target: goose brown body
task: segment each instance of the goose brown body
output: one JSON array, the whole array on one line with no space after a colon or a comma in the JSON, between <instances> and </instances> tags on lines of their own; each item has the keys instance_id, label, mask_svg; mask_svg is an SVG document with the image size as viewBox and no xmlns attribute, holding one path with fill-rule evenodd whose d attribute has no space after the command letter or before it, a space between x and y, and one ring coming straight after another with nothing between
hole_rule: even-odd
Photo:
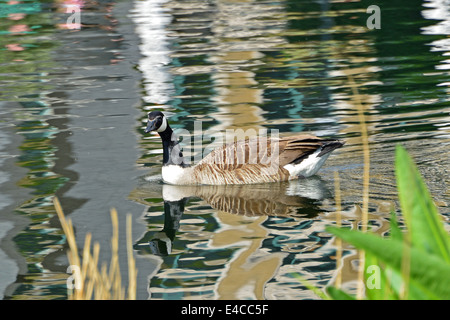
<instances>
[{"instance_id":1,"label":"goose brown body","mask_svg":"<svg viewBox=\"0 0 450 320\"><path fill-rule=\"evenodd\" d=\"M291 175L285 166L308 156L318 149L331 142L328 140L324 140L311 135L296 135L278 139L272 138L256 138L239 141L214 150L195 166L193 167L192 176L192 180L200 182L202 184L233 184L262 183L291 180L299 177Z\"/></svg>"},{"instance_id":2,"label":"goose brown body","mask_svg":"<svg viewBox=\"0 0 450 320\"><path fill-rule=\"evenodd\" d=\"M171 129L162 113L152 112L149 116L149 122L146 131L158 131L163 141L164 158L162 172L163 180L168 183L181 185L200 184L214 185L233 184L249 184L274 182L295 179L302 175L306 177L316 173L328 157L331 151L342 146L345 142L338 140L322 139L312 135L302 134L279 138L271 138L266 136L237 141L216 149L202 159L198 164L191 166L185 165L177 141L173 136ZM174 162L170 157L175 154L179 161ZM163 119L159 120L161 114ZM164 127L164 130L157 130Z\"/></svg>"}]
</instances>

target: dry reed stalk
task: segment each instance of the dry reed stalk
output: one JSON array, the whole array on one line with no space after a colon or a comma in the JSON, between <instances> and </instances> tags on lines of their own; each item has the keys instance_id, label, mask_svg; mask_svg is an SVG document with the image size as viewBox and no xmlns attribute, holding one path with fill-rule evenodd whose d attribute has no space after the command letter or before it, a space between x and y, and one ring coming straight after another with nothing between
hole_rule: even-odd
<instances>
[{"instance_id":1,"label":"dry reed stalk","mask_svg":"<svg viewBox=\"0 0 450 320\"><path fill-rule=\"evenodd\" d=\"M137 273L135 261L132 248L131 215L127 215L127 237L128 277L128 297L125 293L125 289L121 287L121 276L118 255L119 240L118 221L117 210L111 209L111 215L113 234L111 240L112 256L108 272L107 264L102 264L102 269L98 268L100 245L96 242L93 247L93 251L91 254L91 245L92 237L90 233L86 234L81 263L79 256L72 223L70 219L66 219L60 204L57 198L54 198L54 205L69 246L68 257L70 265L77 270L75 280L75 287L73 291L69 290L68 295L70 300L104 300L115 299L119 300L127 299L132 300L136 299L136 285Z\"/></svg>"},{"instance_id":2,"label":"dry reed stalk","mask_svg":"<svg viewBox=\"0 0 450 320\"><path fill-rule=\"evenodd\" d=\"M137 282L136 284L137 276L137 272L135 260L133 255L132 240L132 222L131 215L127 215L127 252L128 258L128 277L129 275L128 284L128 300L136 300Z\"/></svg>"},{"instance_id":3,"label":"dry reed stalk","mask_svg":"<svg viewBox=\"0 0 450 320\"><path fill-rule=\"evenodd\" d=\"M364 111L364 107L359 94L355 81L351 74L347 74L347 76L358 111L358 116L361 128L361 134L364 164L363 181L363 201L362 206L361 229L363 232L367 232L368 220L369 189L370 167L370 150L368 138L368 131ZM358 282L357 295L358 300L364 298L364 280L365 258L365 252L361 249L359 253Z\"/></svg>"},{"instance_id":4,"label":"dry reed stalk","mask_svg":"<svg viewBox=\"0 0 450 320\"><path fill-rule=\"evenodd\" d=\"M341 214L342 210L341 203L340 182L339 173L334 171L335 189L336 212L336 226L340 228L341 226ZM342 283L342 271L341 267L342 259L342 239L336 237L336 248L337 246L336 255L336 267L339 271L336 278L335 284L336 288L340 288Z\"/></svg>"}]
</instances>

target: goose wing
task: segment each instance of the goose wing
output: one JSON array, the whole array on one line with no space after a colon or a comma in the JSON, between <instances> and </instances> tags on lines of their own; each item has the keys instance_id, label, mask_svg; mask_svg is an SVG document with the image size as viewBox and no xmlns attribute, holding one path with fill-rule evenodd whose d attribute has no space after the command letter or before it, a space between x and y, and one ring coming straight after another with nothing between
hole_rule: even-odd
<instances>
[{"instance_id":1,"label":"goose wing","mask_svg":"<svg viewBox=\"0 0 450 320\"><path fill-rule=\"evenodd\" d=\"M282 139L285 145L283 151L280 155L280 167L291 163L298 164L314 152L319 151L316 157L320 157L338 148L342 147L346 143L343 140L327 139L318 138L318 137L310 135L299 135L295 136L290 136Z\"/></svg>"},{"instance_id":2,"label":"goose wing","mask_svg":"<svg viewBox=\"0 0 450 320\"><path fill-rule=\"evenodd\" d=\"M226 170L232 170L249 165L272 165L274 161L278 161L278 166L282 167L287 164L300 162L305 158L331 140L324 140L314 136L302 134L298 135L279 138L257 137L234 142L215 149L201 160L199 164L217 165Z\"/></svg>"}]
</instances>

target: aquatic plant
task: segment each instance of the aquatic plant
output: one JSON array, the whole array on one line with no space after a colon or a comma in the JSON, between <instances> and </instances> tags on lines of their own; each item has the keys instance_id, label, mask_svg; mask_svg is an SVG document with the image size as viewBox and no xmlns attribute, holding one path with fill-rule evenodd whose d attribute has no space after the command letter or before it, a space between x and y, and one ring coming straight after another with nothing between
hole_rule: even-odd
<instances>
[{"instance_id":1,"label":"aquatic plant","mask_svg":"<svg viewBox=\"0 0 450 320\"><path fill-rule=\"evenodd\" d=\"M390 236L386 238L376 235L374 233L328 226L327 231L365 252L364 267L365 295L367 299L379 300L384 299L450 299L450 237L444 227L442 219L422 178L414 162L403 147L397 145L396 152L395 168L400 205L405 224L404 231L399 225L396 215L392 213ZM355 299L355 297L331 285L326 291L331 299Z\"/></svg>"},{"instance_id":2,"label":"aquatic plant","mask_svg":"<svg viewBox=\"0 0 450 320\"><path fill-rule=\"evenodd\" d=\"M70 271L74 274L72 283L68 287L68 298L71 300L108 300L112 299L117 300L136 300L136 286L137 272L132 248L131 215L127 215L127 246L128 268L128 289L126 294L122 284L118 253L119 236L117 210L111 209L111 217L113 230L113 234L111 238L111 247L112 251L110 264L108 269L106 264L102 265L101 269L98 267L100 247L99 243L95 243L91 253L91 242L92 236L89 232L85 238L85 242L81 258L79 255L72 223L70 219L66 219L60 204L56 197L54 203L56 211L67 239L69 249L67 253L70 265Z\"/></svg>"}]
</instances>

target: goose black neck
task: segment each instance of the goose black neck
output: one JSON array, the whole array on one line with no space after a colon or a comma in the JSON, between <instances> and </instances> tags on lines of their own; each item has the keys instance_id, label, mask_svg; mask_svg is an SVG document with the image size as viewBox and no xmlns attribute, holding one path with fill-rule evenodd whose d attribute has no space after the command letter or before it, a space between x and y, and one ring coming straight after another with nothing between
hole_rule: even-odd
<instances>
[{"instance_id":1,"label":"goose black neck","mask_svg":"<svg viewBox=\"0 0 450 320\"><path fill-rule=\"evenodd\" d=\"M162 132L158 132L162 140L163 148L163 165L178 165L184 167L186 166L180 146L177 138L170 126L167 126L166 130Z\"/></svg>"}]
</instances>

